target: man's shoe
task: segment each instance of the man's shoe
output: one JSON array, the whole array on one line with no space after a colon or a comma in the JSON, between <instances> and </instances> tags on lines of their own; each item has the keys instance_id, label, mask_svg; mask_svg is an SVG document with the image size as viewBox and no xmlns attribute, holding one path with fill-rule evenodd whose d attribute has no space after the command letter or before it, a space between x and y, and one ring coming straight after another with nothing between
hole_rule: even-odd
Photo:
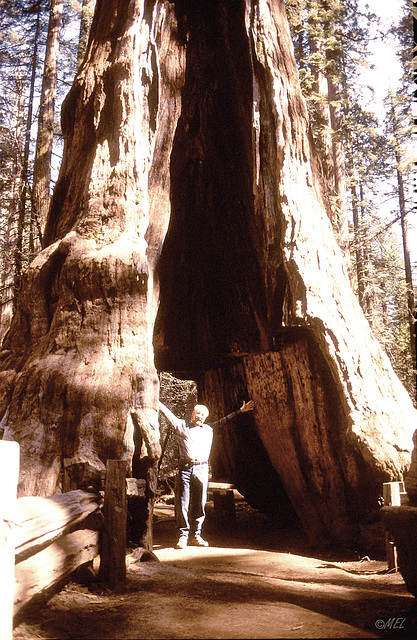
<instances>
[{"instance_id":1,"label":"man's shoe","mask_svg":"<svg viewBox=\"0 0 417 640\"><path fill-rule=\"evenodd\" d=\"M192 543L192 545L195 546L204 547L208 547L209 545L210 544L199 535L197 535L193 538Z\"/></svg>"},{"instance_id":2,"label":"man's shoe","mask_svg":"<svg viewBox=\"0 0 417 640\"><path fill-rule=\"evenodd\" d=\"M179 549L183 549L187 547L188 542L188 538L185 536L180 536L180 537L176 545L176 548Z\"/></svg>"}]
</instances>

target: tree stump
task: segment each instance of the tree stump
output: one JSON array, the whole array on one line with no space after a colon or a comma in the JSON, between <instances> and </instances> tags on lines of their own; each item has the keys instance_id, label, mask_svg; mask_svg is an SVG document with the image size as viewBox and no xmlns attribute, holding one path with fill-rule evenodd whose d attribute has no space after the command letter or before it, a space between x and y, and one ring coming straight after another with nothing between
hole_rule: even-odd
<instances>
[{"instance_id":1,"label":"tree stump","mask_svg":"<svg viewBox=\"0 0 417 640\"><path fill-rule=\"evenodd\" d=\"M217 525L221 527L228 526L234 526L236 523L236 516L234 492L233 484L223 483L209 482L209 490L212 490L215 518Z\"/></svg>"}]
</instances>

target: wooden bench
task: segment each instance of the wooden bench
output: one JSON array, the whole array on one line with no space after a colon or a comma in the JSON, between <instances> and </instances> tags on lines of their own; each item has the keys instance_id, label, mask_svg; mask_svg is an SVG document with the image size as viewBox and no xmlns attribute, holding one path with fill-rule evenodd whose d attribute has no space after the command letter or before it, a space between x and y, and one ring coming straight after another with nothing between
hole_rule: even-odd
<instances>
[{"instance_id":1,"label":"wooden bench","mask_svg":"<svg viewBox=\"0 0 417 640\"><path fill-rule=\"evenodd\" d=\"M235 488L233 484L222 482L208 482L208 492L213 496L214 510L216 522L220 526L226 526L235 525L236 521L235 500L235 496L234 492Z\"/></svg>"}]
</instances>

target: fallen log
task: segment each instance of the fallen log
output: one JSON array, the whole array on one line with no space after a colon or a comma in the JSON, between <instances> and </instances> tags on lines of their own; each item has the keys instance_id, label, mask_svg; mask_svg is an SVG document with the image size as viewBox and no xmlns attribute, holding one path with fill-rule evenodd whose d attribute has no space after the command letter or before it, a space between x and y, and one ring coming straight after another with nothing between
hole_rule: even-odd
<instances>
[{"instance_id":1,"label":"fallen log","mask_svg":"<svg viewBox=\"0 0 417 640\"><path fill-rule=\"evenodd\" d=\"M16 505L15 557L15 564L19 563L36 554L54 542L62 536L80 528L99 529L102 525L103 517L99 509L100 495L80 490L75 490L63 494L59 494L49 497L23 497L18 499Z\"/></svg>"},{"instance_id":2,"label":"fallen log","mask_svg":"<svg viewBox=\"0 0 417 640\"><path fill-rule=\"evenodd\" d=\"M76 531L64 536L35 555L19 563L15 568L14 615L14 626L20 623L28 609L35 605L45 602L56 593L60 591L70 580L73 573L77 568L93 560L99 554L99 531L83 530Z\"/></svg>"}]
</instances>

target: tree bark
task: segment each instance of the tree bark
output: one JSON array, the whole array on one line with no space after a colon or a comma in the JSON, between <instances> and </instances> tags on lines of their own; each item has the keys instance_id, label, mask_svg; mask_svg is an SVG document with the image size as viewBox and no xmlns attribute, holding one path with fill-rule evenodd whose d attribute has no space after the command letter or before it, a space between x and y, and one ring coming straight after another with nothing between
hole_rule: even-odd
<instances>
[{"instance_id":1,"label":"tree bark","mask_svg":"<svg viewBox=\"0 0 417 640\"><path fill-rule=\"evenodd\" d=\"M340 93L334 81L328 78L328 95L330 104L329 108L330 112L330 120L332 132L331 154L332 160L333 186L333 195L335 199L335 207L336 211L333 222L336 227L337 238L339 246L348 263L350 254L349 249L349 226L347 204L346 166L344 149L341 138L341 120Z\"/></svg>"},{"instance_id":2,"label":"tree bark","mask_svg":"<svg viewBox=\"0 0 417 640\"><path fill-rule=\"evenodd\" d=\"M94 560L99 553L99 532L90 530L79 530L62 537L59 541L52 544L35 555L20 563L16 567L14 598L14 625L18 624L23 620L26 613L31 609L37 608L59 591L69 582L74 571L83 565Z\"/></svg>"},{"instance_id":3,"label":"tree bark","mask_svg":"<svg viewBox=\"0 0 417 640\"><path fill-rule=\"evenodd\" d=\"M88 37L94 10L95 0L82 0L81 11L80 30L78 47L77 58L77 69L83 61L86 52Z\"/></svg>"},{"instance_id":4,"label":"tree bark","mask_svg":"<svg viewBox=\"0 0 417 640\"><path fill-rule=\"evenodd\" d=\"M126 483L126 477L127 465L126 461L114 460L108 460L107 468L104 503L104 524L102 534L99 575L102 581L106 583L110 588L114 589L122 586L126 577L127 496Z\"/></svg>"},{"instance_id":5,"label":"tree bark","mask_svg":"<svg viewBox=\"0 0 417 640\"><path fill-rule=\"evenodd\" d=\"M10 332L3 344L1 386L2 415L9 405L8 428L15 439L22 443L22 468L18 495L50 495L59 490L63 459L71 458L74 464L88 462L101 478L107 459L133 458L132 407L141 415L141 425L152 433L147 440L153 443L158 432L158 381L153 359L152 332L158 301L158 286L153 274L169 219L169 153L179 112L185 47L179 42L173 4L105 1L97 5L87 55L63 107L62 126L66 141L63 161L44 234L44 248L27 271ZM157 464L159 449L154 443L151 454Z\"/></svg>"},{"instance_id":6,"label":"tree bark","mask_svg":"<svg viewBox=\"0 0 417 640\"><path fill-rule=\"evenodd\" d=\"M409 463L417 412L374 338L349 285L347 271L325 210L323 177L312 144L306 108L300 88L283 1L217 0L207 3L102 1L96 7L87 54L63 109L64 159L45 230L45 248L29 268L10 332L3 345L0 403L9 409L9 429L22 447L21 493L55 493L64 457L87 462L101 475L107 458L132 460L134 442L151 504L160 449L157 417L158 387L156 368L198 380L200 397L210 405L212 418L226 414L250 395L255 401L255 412L224 433L225 466L265 509L272 502L280 514L290 502L314 542L356 543L364 528L378 521L377 494L382 480L398 480ZM254 447L242 446L246 434ZM133 414L140 426L134 430Z\"/></svg>"},{"instance_id":7,"label":"tree bark","mask_svg":"<svg viewBox=\"0 0 417 640\"><path fill-rule=\"evenodd\" d=\"M22 156L20 177L19 184L20 189L18 207L16 240L14 250L13 306L16 311L16 300L22 285L22 278L24 263L24 238L25 224L27 212L27 201L29 182L29 164L30 142L34 101L35 84L38 50L38 41L40 29L41 9L39 1L34 8L37 15L33 45L33 51L31 59L31 74L29 88L28 108L26 117L24 141L24 147L22 150ZM32 239L30 239L28 244L32 244Z\"/></svg>"},{"instance_id":8,"label":"tree bark","mask_svg":"<svg viewBox=\"0 0 417 640\"><path fill-rule=\"evenodd\" d=\"M247 13L218 2L188 18L187 66L182 110L172 153L172 215L160 262L161 302L156 325L156 361L159 368L196 376L201 399L209 405L213 419L225 414L247 397L255 399L254 415L226 431L216 447L213 461L252 503L265 510L281 503L285 492L313 543L373 544L374 526L379 520L378 498L384 481L399 480L409 464L417 413L374 337L351 289L345 265L326 214L323 198L323 180L309 133L306 109L299 86L282 2L246 4ZM287 520L277 505L277 516Z\"/></svg>"},{"instance_id":9,"label":"tree bark","mask_svg":"<svg viewBox=\"0 0 417 640\"><path fill-rule=\"evenodd\" d=\"M45 224L50 201L51 160L55 117L55 105L57 78L57 70L60 41L60 34L62 23L63 0L51 0L50 15L46 48L40 105L39 110L37 141L33 172L32 218L40 239L38 247L34 246L35 251L40 248L42 233Z\"/></svg>"},{"instance_id":10,"label":"tree bark","mask_svg":"<svg viewBox=\"0 0 417 640\"><path fill-rule=\"evenodd\" d=\"M97 523L103 522L99 515L99 508L100 496L82 491L75 490L64 494L57 494L49 498L35 497L23 497L17 500L16 511L16 519L17 525L15 539L15 562L19 563L38 553L61 537L77 529L86 528L94 529L91 525L87 527L83 526L83 521L95 514Z\"/></svg>"}]
</instances>

